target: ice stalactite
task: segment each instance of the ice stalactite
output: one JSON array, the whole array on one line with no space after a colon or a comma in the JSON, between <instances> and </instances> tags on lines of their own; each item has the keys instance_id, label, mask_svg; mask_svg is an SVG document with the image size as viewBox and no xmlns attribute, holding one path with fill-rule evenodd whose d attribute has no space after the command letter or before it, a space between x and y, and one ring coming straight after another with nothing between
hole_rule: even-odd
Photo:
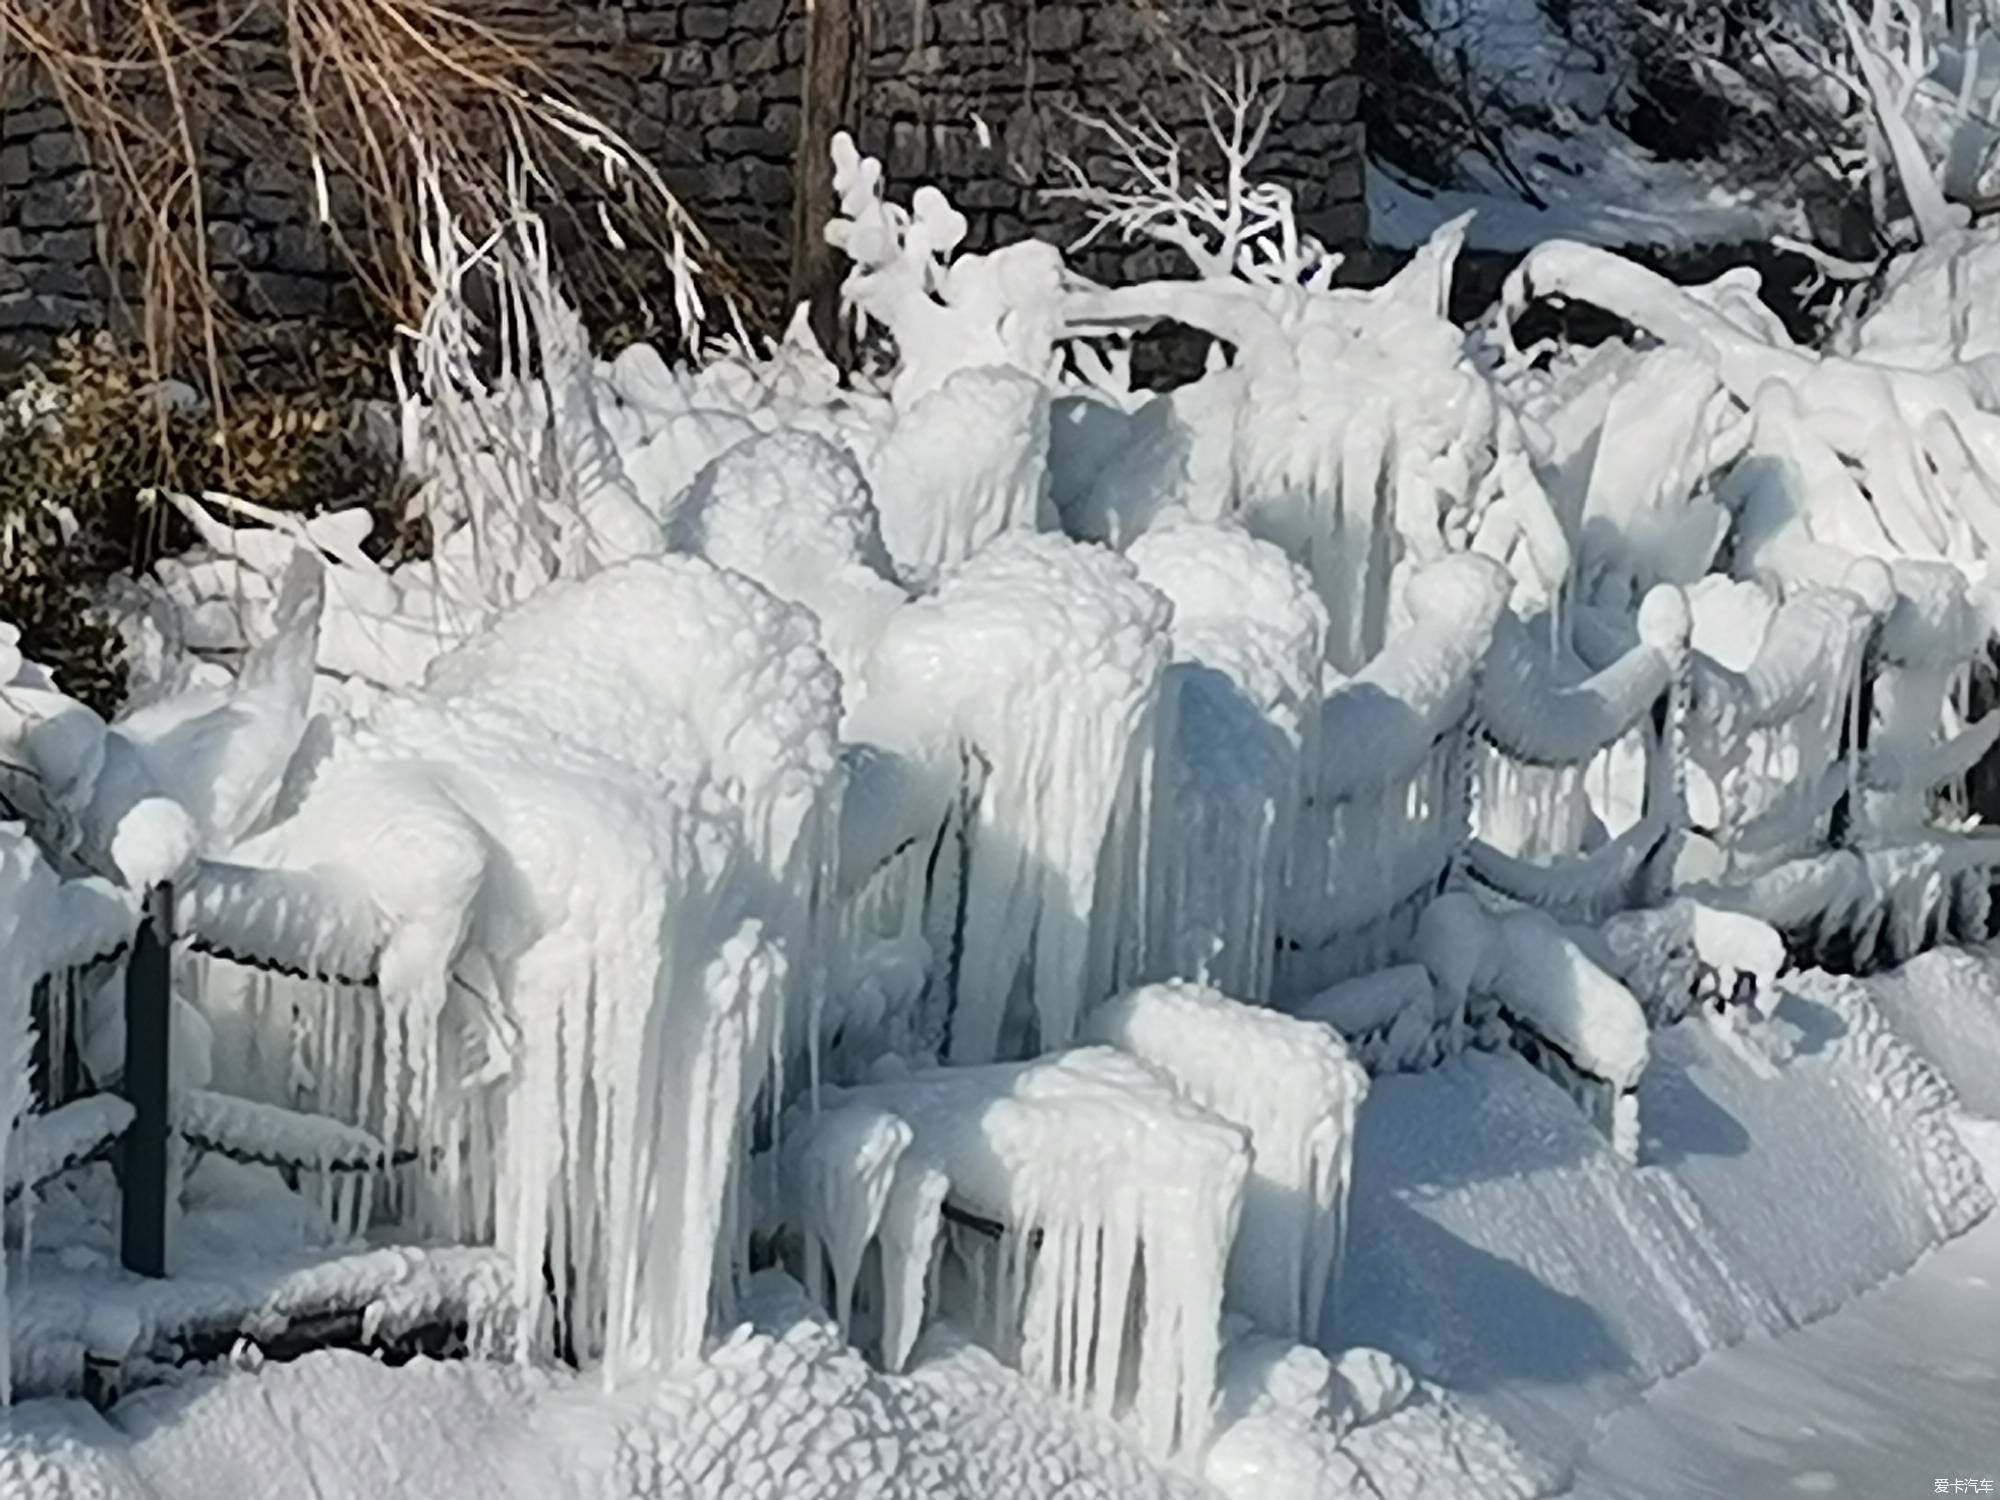
<instances>
[{"instance_id":1,"label":"ice stalactite","mask_svg":"<svg viewBox=\"0 0 2000 1500\"><path fill-rule=\"evenodd\" d=\"M1476 671L1505 608L1511 580L1498 565L1485 558L1442 559L1410 580L1402 602L1408 621L1391 645L1355 676L1330 688L1321 711L1316 762L1308 767L1304 802L1294 835L1289 885L1280 898L1278 996L1295 998L1397 958L1418 911L1463 846L1469 831L1465 758Z\"/></svg>"},{"instance_id":2,"label":"ice stalactite","mask_svg":"<svg viewBox=\"0 0 2000 1500\"><path fill-rule=\"evenodd\" d=\"M31 1055L34 993L38 983L66 968L111 953L128 940L138 914L126 894L98 878L62 881L22 831L0 827L0 1182L7 1180L14 1129L31 1102ZM6 1294L6 1257L0 1254L0 1407L12 1399L11 1306Z\"/></svg>"},{"instance_id":3,"label":"ice stalactite","mask_svg":"<svg viewBox=\"0 0 2000 1500\"><path fill-rule=\"evenodd\" d=\"M1014 369L961 369L896 413L894 425L863 453L898 580L914 588L931 588L949 566L966 560L1003 533L1055 529L1055 511L1046 491L1050 396L1045 385Z\"/></svg>"},{"instance_id":4,"label":"ice stalactite","mask_svg":"<svg viewBox=\"0 0 2000 1500\"><path fill-rule=\"evenodd\" d=\"M1103 1047L1084 1047L1030 1063L935 1069L833 1093L811 1130L830 1125L830 1140L803 1147L826 1164L821 1180L844 1199L826 1217L853 1226L879 1214L877 1240L889 1302L885 1354L893 1368L913 1337L915 1292L929 1281L942 1223L952 1244L935 1276L936 1298L1036 1382L1091 1410L1131 1421L1153 1451L1199 1453L1209 1435L1227 1270L1252 1154L1244 1132L1184 1098L1165 1078L1135 1059ZM884 1198L878 1172L861 1168L899 1138L891 1119L908 1130Z\"/></svg>"},{"instance_id":5,"label":"ice stalactite","mask_svg":"<svg viewBox=\"0 0 2000 1500\"><path fill-rule=\"evenodd\" d=\"M850 1335L855 1291L866 1249L884 1230L884 1221L898 1176L897 1167L914 1137L908 1124L888 1112L860 1103L821 1112L795 1146L788 1187L805 1235L805 1286L810 1295L831 1309L842 1332ZM828 1270L832 1277L831 1296L825 1283Z\"/></svg>"},{"instance_id":6,"label":"ice stalactite","mask_svg":"<svg viewBox=\"0 0 2000 1500\"><path fill-rule=\"evenodd\" d=\"M242 844L191 903L196 934L223 934L263 959L319 975L361 935L382 1000L381 1030L346 1028L341 1067L379 1053L383 1139L422 1141L429 1159L411 1210L418 1227L454 1238L492 1238L514 1258L522 1340L533 1341L550 1266L556 1311L578 1351L618 1372L691 1354L727 1295L747 1228L738 1204L745 1123L767 1078L777 1087L788 1010L810 1020L838 815L838 677L817 649L808 617L700 559L666 558L548 587L435 665L423 692L390 700L318 765L291 815ZM342 888L366 894L358 903L315 899Z\"/></svg>"},{"instance_id":7,"label":"ice stalactite","mask_svg":"<svg viewBox=\"0 0 2000 1500\"><path fill-rule=\"evenodd\" d=\"M1177 696L1168 812L1155 827L1160 842L1151 923L1161 940L1154 961L1161 975L1203 976L1228 992L1255 1001L1270 996L1279 898L1288 880L1306 767L1318 764L1326 614L1304 573L1275 548L1233 528L1180 523L1146 532L1125 553L1142 581L1160 590L1174 606L1172 637L1176 659L1167 688Z\"/></svg>"},{"instance_id":8,"label":"ice stalactite","mask_svg":"<svg viewBox=\"0 0 2000 1500\"><path fill-rule=\"evenodd\" d=\"M832 992L837 1011L827 1017L823 1063L838 1077L849 1064L864 1068L884 1054L935 1060L945 1047L961 934L961 897L972 812L984 790L985 762L945 725L913 733L908 715L887 701L876 716L865 700L848 719L847 774L842 810L835 917L839 927Z\"/></svg>"},{"instance_id":9,"label":"ice stalactite","mask_svg":"<svg viewBox=\"0 0 2000 1500\"><path fill-rule=\"evenodd\" d=\"M1176 982L1131 990L1093 1013L1086 1034L1160 1068L1191 1100L1248 1131L1253 1156L1241 1225L1230 1257L1228 1302L1267 1331L1311 1343L1320 1337L1322 1299L1337 1292L1336 1274L1344 1238L1356 1119L1367 1088L1366 1075L1331 1028L1232 1000L1205 986Z\"/></svg>"},{"instance_id":10,"label":"ice stalactite","mask_svg":"<svg viewBox=\"0 0 2000 1500\"><path fill-rule=\"evenodd\" d=\"M814 617L774 599L760 587L701 560L670 557L616 567L576 588L549 590L507 615L432 671L426 696L448 702L463 695L476 706L503 703L519 714L549 717L551 680L584 685L610 721L599 740L583 716L562 715L560 733L582 750L608 742L646 778L677 783L697 802L722 801L741 833L764 889L749 909L793 955L796 1004L785 1019L800 1028L787 1047L805 1048L821 979L814 964L828 922L838 838L840 769L836 738L843 698L840 677L820 650Z\"/></svg>"},{"instance_id":11,"label":"ice stalactite","mask_svg":"<svg viewBox=\"0 0 2000 1500\"><path fill-rule=\"evenodd\" d=\"M947 1054L958 1063L992 1060L1023 1041L1012 1028L1027 1023L1040 1048L1067 1043L1085 1006L1108 993L1121 967L1146 949L1145 900L1154 860L1150 836L1159 748L1167 728L1161 681L1167 665L1169 606L1113 554L1053 536L1006 536L945 577L937 591L893 616L868 666L857 717L875 742L889 748L934 745L942 735L977 752L986 770L965 843L958 963ZM1019 996L1032 1008L1025 1014L1009 1005Z\"/></svg>"}]
</instances>

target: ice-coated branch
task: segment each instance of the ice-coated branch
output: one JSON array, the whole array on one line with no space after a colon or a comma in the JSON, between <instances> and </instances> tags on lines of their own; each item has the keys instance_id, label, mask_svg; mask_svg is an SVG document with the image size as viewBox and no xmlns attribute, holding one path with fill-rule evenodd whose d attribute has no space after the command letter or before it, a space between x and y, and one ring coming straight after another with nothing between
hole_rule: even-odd
<instances>
[{"instance_id":1,"label":"ice-coated branch","mask_svg":"<svg viewBox=\"0 0 2000 1500\"><path fill-rule=\"evenodd\" d=\"M1648 595L1639 612L1639 642L1625 655L1581 683L1562 685L1551 680L1546 652L1538 649L1517 617L1504 613L1498 622L1478 687L1481 729L1493 744L1515 759L1538 765L1581 765L1633 728L1671 685L1685 657L1689 623L1685 597L1672 585L1661 585Z\"/></svg>"},{"instance_id":2,"label":"ice-coated branch","mask_svg":"<svg viewBox=\"0 0 2000 1500\"><path fill-rule=\"evenodd\" d=\"M826 237L854 264L842 287L843 297L863 323L885 326L893 338L900 361L890 390L898 409L910 408L957 372L991 366L1021 371L1040 381L1053 378L1066 273L1057 247L1030 238L985 254L960 253L969 224L934 185L918 186L906 208L887 199L882 162L862 154L844 131L834 139L835 185L840 201L839 216L826 227Z\"/></svg>"},{"instance_id":3,"label":"ice-coated branch","mask_svg":"<svg viewBox=\"0 0 2000 1500\"><path fill-rule=\"evenodd\" d=\"M1131 124L1080 113L1079 122L1105 143L1124 174L1115 182L1096 181L1071 155L1057 159L1070 182L1050 195L1079 204L1090 218L1090 228L1070 247L1077 252L1113 233L1125 241L1149 239L1177 248L1202 280L1242 279L1256 283L1327 286L1339 259L1297 227L1290 191L1281 184L1256 181L1250 171L1272 124L1280 97L1276 92L1260 99L1256 80L1240 71L1232 85L1201 76L1203 117L1223 163L1221 190L1192 178L1185 172L1182 146L1149 110Z\"/></svg>"}]
</instances>

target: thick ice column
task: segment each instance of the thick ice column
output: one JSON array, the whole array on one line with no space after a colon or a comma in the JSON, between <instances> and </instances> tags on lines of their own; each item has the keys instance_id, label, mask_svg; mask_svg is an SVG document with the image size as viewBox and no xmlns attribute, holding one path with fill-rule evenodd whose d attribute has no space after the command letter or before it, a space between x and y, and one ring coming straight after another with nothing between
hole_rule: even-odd
<instances>
[{"instance_id":1,"label":"thick ice column","mask_svg":"<svg viewBox=\"0 0 2000 1500\"><path fill-rule=\"evenodd\" d=\"M1081 1009L1108 988L1125 946L1143 947L1149 823L1156 789L1169 608L1114 554L1051 536L1008 536L996 542L892 619L868 666L865 699L856 713L887 748L928 745L943 731L971 749L986 773L966 839L956 991L948 1048L953 1061L982 1062L999 1055L1016 990L1024 991L1041 1047L1060 1046L1072 1036Z\"/></svg>"},{"instance_id":2,"label":"thick ice column","mask_svg":"<svg viewBox=\"0 0 2000 1500\"><path fill-rule=\"evenodd\" d=\"M1305 790L1305 770L1317 760L1327 617L1307 575L1275 547L1232 527L1179 523L1142 534L1125 553L1144 580L1172 602L1174 725L1168 767L1172 788L1155 822L1150 921L1160 940L1151 971L1136 976L1199 975L1248 1000L1270 996L1280 894L1291 876L1292 836Z\"/></svg>"}]
</instances>

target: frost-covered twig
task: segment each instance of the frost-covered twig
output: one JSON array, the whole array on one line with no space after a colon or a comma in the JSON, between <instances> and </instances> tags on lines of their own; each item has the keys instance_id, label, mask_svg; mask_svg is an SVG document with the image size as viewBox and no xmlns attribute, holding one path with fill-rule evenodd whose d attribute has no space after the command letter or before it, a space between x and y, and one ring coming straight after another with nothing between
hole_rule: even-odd
<instances>
[{"instance_id":1,"label":"frost-covered twig","mask_svg":"<svg viewBox=\"0 0 2000 1500\"><path fill-rule=\"evenodd\" d=\"M1112 234L1126 241L1149 239L1177 248L1201 277L1294 283L1314 278L1323 285L1339 262L1317 240L1298 231L1290 190L1280 184L1253 180L1250 169L1267 138L1281 95L1260 93L1254 76L1239 70L1233 87L1202 76L1204 120L1223 162L1223 186L1219 191L1185 172L1182 146L1149 110L1133 125L1079 112L1077 120L1105 142L1124 174L1117 182L1096 181L1071 155L1058 158L1069 183L1050 195L1081 205L1092 220L1089 228L1070 248L1076 252Z\"/></svg>"}]
</instances>

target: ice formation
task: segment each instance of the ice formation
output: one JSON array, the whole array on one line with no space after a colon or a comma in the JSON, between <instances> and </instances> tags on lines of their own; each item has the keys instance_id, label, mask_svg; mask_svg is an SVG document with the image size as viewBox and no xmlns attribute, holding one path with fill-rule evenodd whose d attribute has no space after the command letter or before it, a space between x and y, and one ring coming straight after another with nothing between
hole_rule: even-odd
<instances>
[{"instance_id":1,"label":"ice formation","mask_svg":"<svg viewBox=\"0 0 2000 1500\"><path fill-rule=\"evenodd\" d=\"M893 567L883 543L871 490L851 455L822 436L798 429L748 437L705 465L675 500L667 528L670 544L761 582L779 597L805 606L818 621L825 650L847 681L856 681L871 649L905 594L889 580Z\"/></svg>"},{"instance_id":2,"label":"ice formation","mask_svg":"<svg viewBox=\"0 0 2000 1500\"><path fill-rule=\"evenodd\" d=\"M952 1061L981 1063L998 1057L1017 997L1027 1008L1013 1013L1048 1048L1068 1041L1086 1004L1110 991L1124 941L1146 941L1141 926L1153 773L1162 734L1162 681L1168 658L1169 606L1113 554L1054 536L1001 537L891 620L865 670L864 694L848 727L856 738L892 749L918 747L942 733L977 755L985 774L966 841L955 992L947 1052Z\"/></svg>"},{"instance_id":3,"label":"ice formation","mask_svg":"<svg viewBox=\"0 0 2000 1500\"><path fill-rule=\"evenodd\" d=\"M64 882L48 865L33 842L14 826L0 827L0 962L0 1182L15 1176L10 1151L15 1126L32 1101L30 1057L35 989L47 976L113 952L127 940L136 915L118 890L95 878ZM10 1312L4 1259L0 1259L0 1407L11 1400ZM27 1182L46 1163L24 1159L20 1181Z\"/></svg>"},{"instance_id":4,"label":"ice formation","mask_svg":"<svg viewBox=\"0 0 2000 1500\"><path fill-rule=\"evenodd\" d=\"M815 1196L838 1195L840 1202L808 1210L813 1222L832 1225L849 1251L874 1236L895 1344L885 1352L895 1368L932 1295L940 1296L1033 1379L1098 1413L1126 1412L1154 1451L1200 1453L1209 1432L1228 1262L1253 1153L1245 1132L1199 1106L1138 1060L1104 1047L1082 1047L1029 1063L944 1068L905 1075L834 1094L803 1153ZM895 1222L913 1208L929 1223Z\"/></svg>"},{"instance_id":5,"label":"ice formation","mask_svg":"<svg viewBox=\"0 0 2000 1500\"><path fill-rule=\"evenodd\" d=\"M1179 322L1232 348L1235 359L1174 399L1192 433L1190 509L1206 518L1235 515L1308 567L1329 613L1328 659L1344 673L1358 670L1388 642L1396 593L1404 571L1468 548L1509 564L1526 599L1550 598L1570 568L1570 549L1522 447L1518 426L1444 314L1445 296L1465 225L1446 226L1389 285L1369 294L1329 286L1326 261L1290 225L1288 204L1270 232L1290 253L1274 248L1269 261L1246 255L1236 274L1076 293L1068 302L1070 321L1087 327ZM1332 412L1316 401L1317 392L1336 387L1366 394ZM1128 478L1116 468L1101 483Z\"/></svg>"},{"instance_id":6,"label":"ice formation","mask_svg":"<svg viewBox=\"0 0 2000 1500\"><path fill-rule=\"evenodd\" d=\"M1062 262L1054 247L1030 239L986 254L958 254L968 223L934 188L919 188L907 211L884 198L880 161L861 156L844 134L835 148L835 175L842 208L827 237L855 263L843 291L863 320L882 324L895 340L901 359L891 382L888 430L873 433L864 460L882 517L883 534L902 580L921 588L1004 532L1046 528L1055 518L1048 486L1050 392L1045 381L1057 362Z\"/></svg>"},{"instance_id":7,"label":"ice formation","mask_svg":"<svg viewBox=\"0 0 2000 1500\"><path fill-rule=\"evenodd\" d=\"M1319 749L1293 839L1290 879L1280 898L1278 994L1294 997L1392 960L1409 935L1411 925L1463 849L1470 826L1471 710L1477 673L1507 603L1508 576L1485 558L1464 556L1441 560L1413 577L1404 594L1408 623L1390 646L1352 678L1335 682L1326 696L1318 727Z\"/></svg>"},{"instance_id":8,"label":"ice formation","mask_svg":"<svg viewBox=\"0 0 2000 1500\"><path fill-rule=\"evenodd\" d=\"M1463 225L1448 227L1384 289L1343 289L1279 192L1126 203L1113 227L1164 226L1198 279L1092 287L1039 242L968 252L965 219L932 189L891 203L878 165L843 143L837 163L849 305L894 346L887 368L840 373L804 333L681 368L644 346L594 360L531 225L490 247L511 292L487 350L451 294L425 320L403 441L433 553L389 568L368 558L365 516L286 517L218 497L177 501L202 543L138 589L139 696L106 725L0 640L0 777L37 841L0 829L0 924L14 927L0 1021L0 1121L25 1110L32 985L122 942L146 886L181 885L179 1134L203 1158L183 1188L230 1224L272 1199L262 1163L299 1179L286 1210L330 1242L382 1220L423 1238L486 1244L511 1283L480 1326L636 1380L704 1354L759 1253L786 1259L842 1336L908 1383L988 1357L939 1352L957 1322L1039 1385L1243 1494L1261 1441L1299 1494L1371 1473L1344 1431L1468 1431L1393 1361L1308 1350L1367 1322L1337 1278L1363 1098L1458 1097L1535 1116L1553 1078L1602 1134L1576 1153L1644 1249L1618 1248L1706 1338L1727 1326L1653 1217L1703 1235L1701 1170L1634 1188L1640 1101L1661 1063L1711 1046L1767 1082L1787 1068L1780 971L1802 957L1869 967L1990 930L1990 847L1951 826L2000 722L1984 710L2000 530L2000 427L1983 323L1918 336L1978 244L1941 240L1834 353L1795 346L1741 273L1684 290L1609 254L1557 242L1527 257L1491 330L1460 331L1444 313ZM16 1135L4 1179L16 1198L84 1200L118 1111L85 1099ZM1598 302L1645 333L1595 350L1513 348L1517 314L1545 294ZM1167 393L1135 388L1127 334L1165 321L1215 342L1207 373ZM116 1071L115 980L83 1014L82 1063L101 1087ZM1960 1223L1973 1199L1936 1143L1936 1230ZM1907 1070L1851 1006L1861 1058L1810 1065ZM706 1390L752 1359L742 1338L709 1355ZM468 271L449 236L428 247L447 290ZM1442 1198L1536 1194L1501 1172Z\"/></svg>"},{"instance_id":9,"label":"ice formation","mask_svg":"<svg viewBox=\"0 0 2000 1500\"><path fill-rule=\"evenodd\" d=\"M1155 859L1152 925L1165 947L1154 960L1166 975L1205 975L1227 992L1257 1001L1269 997L1273 980L1279 895L1293 875L1294 836L1306 790L1306 768L1319 764L1326 614L1303 571L1276 548L1233 528L1191 522L1159 526L1136 538L1125 553L1142 582L1158 590L1173 606L1171 637L1175 662L1166 675L1175 729L1158 836L1166 846Z\"/></svg>"},{"instance_id":10,"label":"ice formation","mask_svg":"<svg viewBox=\"0 0 2000 1500\"><path fill-rule=\"evenodd\" d=\"M1319 1337L1321 1301L1333 1290L1344 1229L1356 1121L1367 1079L1331 1029L1237 1002L1209 988L1178 982L1134 989L1095 1011L1086 1035L1130 1053L1164 1072L1191 1100L1248 1131L1252 1157L1241 1225L1230 1257L1229 1303L1269 1332L1308 1341Z\"/></svg>"},{"instance_id":11,"label":"ice formation","mask_svg":"<svg viewBox=\"0 0 2000 1500\"><path fill-rule=\"evenodd\" d=\"M388 703L317 767L292 813L203 870L189 896L192 927L229 951L325 975L332 956L380 982L382 1028L352 1027L343 1072L381 1065L381 1135L445 1146L425 1220L445 1232L491 1234L516 1259L524 1339L533 1335L545 1260L560 1268L555 1305L580 1350L603 1350L612 1369L680 1357L698 1347L739 1252L736 1171L745 1119L782 1046L788 1007L809 1025L814 904L836 828L838 685L803 615L704 561L671 558L627 565L544 590L433 666L422 692Z\"/></svg>"}]
</instances>

